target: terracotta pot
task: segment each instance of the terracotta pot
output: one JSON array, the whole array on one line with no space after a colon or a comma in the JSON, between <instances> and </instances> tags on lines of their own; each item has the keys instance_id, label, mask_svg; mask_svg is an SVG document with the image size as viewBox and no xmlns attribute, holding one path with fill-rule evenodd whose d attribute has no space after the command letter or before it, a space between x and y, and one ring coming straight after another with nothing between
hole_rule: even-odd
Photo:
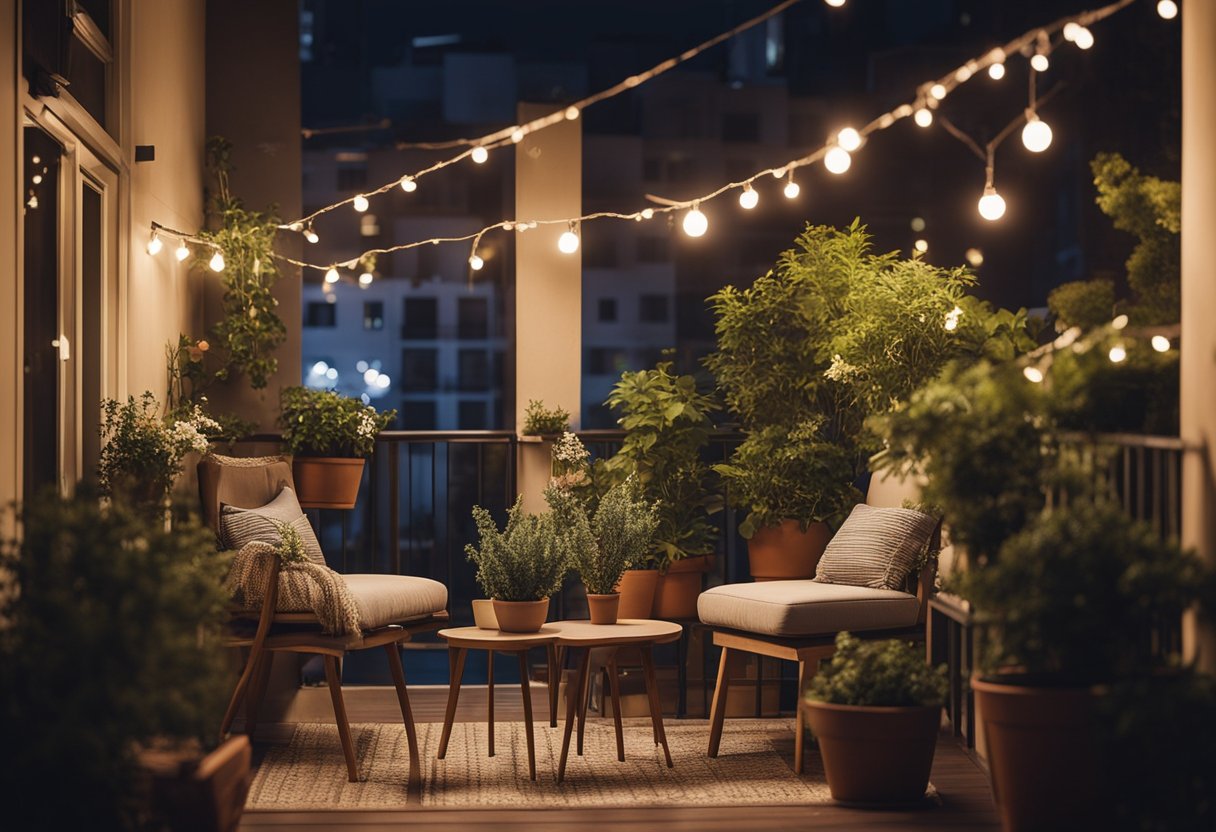
<instances>
[{"instance_id":1,"label":"terracotta pot","mask_svg":"<svg viewBox=\"0 0 1216 832\"><path fill-rule=\"evenodd\" d=\"M504 632L525 633L538 632L546 622L549 608L549 597L535 601L524 601L520 602L493 600L493 610L500 630Z\"/></svg>"},{"instance_id":2,"label":"terracotta pot","mask_svg":"<svg viewBox=\"0 0 1216 832\"><path fill-rule=\"evenodd\" d=\"M615 589L621 598L618 612L619 618L634 619L647 619L651 616L659 574L657 569L631 569L625 571Z\"/></svg>"},{"instance_id":3,"label":"terracotta pot","mask_svg":"<svg viewBox=\"0 0 1216 832\"><path fill-rule=\"evenodd\" d=\"M872 804L906 804L920 801L925 796L940 725L941 706L891 707L835 705L821 702L803 701L804 713L819 745L831 794L837 801Z\"/></svg>"},{"instance_id":4,"label":"terracotta pot","mask_svg":"<svg viewBox=\"0 0 1216 832\"><path fill-rule=\"evenodd\" d=\"M832 534L828 526L823 523L812 523L804 533L797 520L785 520L780 525L763 527L757 530L748 542L749 572L755 581L805 579L814 578L818 562Z\"/></svg>"},{"instance_id":5,"label":"terracotta pot","mask_svg":"<svg viewBox=\"0 0 1216 832\"><path fill-rule=\"evenodd\" d=\"M498 622L494 610L493 601L488 599L476 599L471 601L473 615L475 626L481 629L495 630L499 629Z\"/></svg>"},{"instance_id":6,"label":"terracotta pot","mask_svg":"<svg viewBox=\"0 0 1216 832\"><path fill-rule=\"evenodd\" d=\"M680 620L697 618L697 600L702 590L702 575L710 569L712 562L711 556L703 555L683 559L672 562L665 573L660 573L657 583L651 617L657 619Z\"/></svg>"},{"instance_id":7,"label":"terracotta pot","mask_svg":"<svg viewBox=\"0 0 1216 832\"><path fill-rule=\"evenodd\" d=\"M603 594L595 594L587 593L587 599L591 623L598 625L608 625L617 623L621 593Z\"/></svg>"},{"instance_id":8,"label":"terracotta pot","mask_svg":"<svg viewBox=\"0 0 1216 832\"><path fill-rule=\"evenodd\" d=\"M976 679L971 680L978 711L984 725L993 790L1005 832L1021 832L1025 830L1069 830L1106 828L1107 807L1101 797L1101 762L1095 729L1097 694L1093 688L1048 688L1017 684L1018 677L1011 677L1008 683Z\"/></svg>"},{"instance_id":9,"label":"terracotta pot","mask_svg":"<svg viewBox=\"0 0 1216 832\"><path fill-rule=\"evenodd\" d=\"M365 461L359 458L297 457L293 459L293 478L301 508L353 509L356 504Z\"/></svg>"}]
</instances>

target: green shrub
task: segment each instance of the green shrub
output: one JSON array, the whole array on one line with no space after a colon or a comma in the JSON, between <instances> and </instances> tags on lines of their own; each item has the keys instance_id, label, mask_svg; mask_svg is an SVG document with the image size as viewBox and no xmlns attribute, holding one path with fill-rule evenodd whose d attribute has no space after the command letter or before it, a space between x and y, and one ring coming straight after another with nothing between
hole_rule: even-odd
<instances>
[{"instance_id":1,"label":"green shrub","mask_svg":"<svg viewBox=\"0 0 1216 832\"><path fill-rule=\"evenodd\" d=\"M836 652L813 678L807 693L808 699L832 704L862 706L940 706L945 701L947 682L945 665L933 669L925 662L924 649L913 644L897 640L863 641L845 631L836 636Z\"/></svg>"},{"instance_id":2,"label":"green shrub","mask_svg":"<svg viewBox=\"0 0 1216 832\"><path fill-rule=\"evenodd\" d=\"M522 435L551 435L563 433L569 429L570 413L565 409L557 407L550 410L545 408L543 401L535 400L530 400L525 412L525 423L522 430Z\"/></svg>"},{"instance_id":3,"label":"green shrub","mask_svg":"<svg viewBox=\"0 0 1216 832\"><path fill-rule=\"evenodd\" d=\"M1053 289L1048 295L1047 304L1056 320L1056 329L1061 332L1073 326L1089 329L1109 323L1115 314L1115 291L1113 283L1108 280L1069 281Z\"/></svg>"},{"instance_id":4,"label":"green shrub","mask_svg":"<svg viewBox=\"0 0 1216 832\"><path fill-rule=\"evenodd\" d=\"M465 548L466 556L477 565L477 580L489 598L504 601L534 601L551 596L558 591L568 570L567 546L554 512L532 515L522 511L522 495L509 510L506 528L501 533L489 512L480 506L474 506L473 515L480 537L480 548L468 543Z\"/></svg>"},{"instance_id":5,"label":"green shrub","mask_svg":"<svg viewBox=\"0 0 1216 832\"><path fill-rule=\"evenodd\" d=\"M342 396L335 392L298 386L283 389L281 393L279 423L287 450L293 455L325 457L369 457L374 450L376 438L396 417L396 410L377 412L375 408L356 399Z\"/></svg>"},{"instance_id":6,"label":"green shrub","mask_svg":"<svg viewBox=\"0 0 1216 832\"><path fill-rule=\"evenodd\" d=\"M639 483L633 476L612 488L600 500L594 514L589 517L584 503L570 491L558 488L546 489L546 497L562 528L571 565L579 574L589 594L612 594L625 570L644 561L649 554L652 540L659 523L658 505L645 501Z\"/></svg>"}]
</instances>

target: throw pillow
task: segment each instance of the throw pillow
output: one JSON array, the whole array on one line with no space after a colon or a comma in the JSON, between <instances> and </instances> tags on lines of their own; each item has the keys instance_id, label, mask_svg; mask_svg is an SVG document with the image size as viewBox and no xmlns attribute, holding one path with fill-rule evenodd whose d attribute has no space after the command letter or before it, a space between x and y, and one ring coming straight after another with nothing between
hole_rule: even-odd
<instances>
[{"instance_id":1,"label":"throw pillow","mask_svg":"<svg viewBox=\"0 0 1216 832\"><path fill-rule=\"evenodd\" d=\"M247 509L225 504L221 506L220 519L220 543L224 549L238 550L249 542L258 541L277 546L281 544L282 538L276 523L287 523L298 533L309 561L325 566L325 558L311 525L301 509L294 491L290 487L284 486L274 500L264 506Z\"/></svg>"},{"instance_id":2,"label":"throw pillow","mask_svg":"<svg viewBox=\"0 0 1216 832\"><path fill-rule=\"evenodd\" d=\"M936 518L915 510L900 508L880 508L858 504L827 546L817 568L815 580L819 582L860 586L879 589L903 589L905 581L925 549L938 522Z\"/></svg>"}]
</instances>

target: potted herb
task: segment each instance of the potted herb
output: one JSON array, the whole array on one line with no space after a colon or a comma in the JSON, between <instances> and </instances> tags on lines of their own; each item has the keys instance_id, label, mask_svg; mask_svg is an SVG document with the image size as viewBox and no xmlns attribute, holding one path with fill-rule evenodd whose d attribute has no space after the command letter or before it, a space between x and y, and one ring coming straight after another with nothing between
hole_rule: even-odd
<instances>
[{"instance_id":1,"label":"potted herb","mask_svg":"<svg viewBox=\"0 0 1216 832\"><path fill-rule=\"evenodd\" d=\"M504 530L500 532L490 513L479 505L473 508L473 517L480 536L480 546L465 545L467 557L477 565L477 581L492 601L499 628L506 632L536 632L542 627L547 617L550 596L559 590L568 568L566 541L553 512L538 515L526 514L522 508L522 497L508 510L508 521Z\"/></svg>"},{"instance_id":2,"label":"potted herb","mask_svg":"<svg viewBox=\"0 0 1216 832\"><path fill-rule=\"evenodd\" d=\"M578 572L585 586L591 622L595 624L612 624L617 622L621 596L617 588L626 569L633 563L647 556L653 536L659 524L658 507L643 500L640 483L630 476L625 482L612 488L600 500L594 514L589 517L584 505L571 491L557 487L547 488L546 497L563 529L571 566Z\"/></svg>"},{"instance_id":3,"label":"potted herb","mask_svg":"<svg viewBox=\"0 0 1216 832\"><path fill-rule=\"evenodd\" d=\"M931 668L924 661L923 649L899 640L862 641L843 631L836 636L836 653L812 680L802 707L819 745L831 794L838 801L879 804L908 803L922 799L928 784L947 687L945 667Z\"/></svg>"},{"instance_id":4,"label":"potted herb","mask_svg":"<svg viewBox=\"0 0 1216 832\"><path fill-rule=\"evenodd\" d=\"M570 413L565 409L558 407L551 409L546 408L542 400L529 400L525 413L525 423L521 432L522 436L554 437L569 430Z\"/></svg>"},{"instance_id":5,"label":"potted herb","mask_svg":"<svg viewBox=\"0 0 1216 832\"><path fill-rule=\"evenodd\" d=\"M102 445L96 474L102 496L121 497L139 507L155 511L162 510L187 454L208 452L210 438L221 431L220 425L205 415L197 405L185 409L176 418L163 416L158 402L152 392L144 392L138 400L129 395L125 404L111 398L101 402L103 421L101 428Z\"/></svg>"},{"instance_id":6,"label":"potted herb","mask_svg":"<svg viewBox=\"0 0 1216 832\"><path fill-rule=\"evenodd\" d=\"M830 533L820 524L841 522L860 495L853 485L865 475L868 457L879 448L865 426L866 417L889 410L939 371L950 357L1024 341L1025 316L1021 313L988 328L982 304L964 296L974 279L964 270L934 267L916 256L902 260L897 253L874 254L865 228L856 221L844 230L811 225L779 259L774 269L743 290L729 285L708 299L714 312L717 350L705 359L747 439L718 470L734 506L748 512L739 530L749 541L749 560L755 577L809 577ZM764 480L775 473L795 491L768 489ZM813 554L810 558L784 554L791 544ZM825 459L806 471L801 465L825 454ZM766 556L776 553L776 562L766 563Z\"/></svg>"},{"instance_id":7,"label":"potted herb","mask_svg":"<svg viewBox=\"0 0 1216 832\"><path fill-rule=\"evenodd\" d=\"M301 505L306 507L348 509L355 507L366 457L372 454L378 434L394 421L396 410L380 412L356 399L344 397L334 392L296 386L281 391L279 423L284 444L293 457L293 477Z\"/></svg>"}]
</instances>

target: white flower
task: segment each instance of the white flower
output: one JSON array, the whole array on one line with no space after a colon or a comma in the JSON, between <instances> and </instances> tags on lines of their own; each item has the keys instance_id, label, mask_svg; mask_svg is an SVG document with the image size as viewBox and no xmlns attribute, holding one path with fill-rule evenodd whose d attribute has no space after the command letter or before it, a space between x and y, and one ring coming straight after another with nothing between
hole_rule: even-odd
<instances>
[{"instance_id":1,"label":"white flower","mask_svg":"<svg viewBox=\"0 0 1216 832\"><path fill-rule=\"evenodd\" d=\"M856 375L858 371L856 367L845 362L839 354L835 354L831 365L824 373L824 377L830 380L841 382L845 382L852 376Z\"/></svg>"},{"instance_id":2,"label":"white flower","mask_svg":"<svg viewBox=\"0 0 1216 832\"><path fill-rule=\"evenodd\" d=\"M553 459L568 465L582 465L589 459L589 452L578 437L568 431L563 433L561 437L555 444L553 450Z\"/></svg>"}]
</instances>

